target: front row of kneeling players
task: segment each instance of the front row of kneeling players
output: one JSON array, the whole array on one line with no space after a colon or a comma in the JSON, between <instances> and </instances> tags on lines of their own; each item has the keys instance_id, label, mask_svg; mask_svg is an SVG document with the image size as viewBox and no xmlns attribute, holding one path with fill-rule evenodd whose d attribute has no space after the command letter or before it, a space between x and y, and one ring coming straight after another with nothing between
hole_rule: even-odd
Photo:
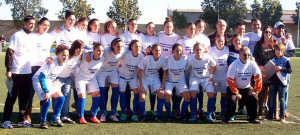
<instances>
[{"instance_id":1,"label":"front row of kneeling players","mask_svg":"<svg viewBox=\"0 0 300 135\"><path fill-rule=\"evenodd\" d=\"M184 47L180 44L174 44L172 48L172 55L166 58L161 55L161 46L155 43L151 48L151 54L144 57L141 52L141 43L137 40L133 40L129 46L129 50L124 50L122 40L117 38L112 41L110 48L104 49L101 44L95 44L93 48L93 52L85 53L81 58L81 64L75 75L75 85L78 96L77 105L77 111L79 118L79 123L86 124L87 122L84 117L84 112L86 93L92 94L91 122L98 123L101 121L96 117L100 106L102 120L106 110L104 110L105 103L104 94L107 76L112 90L111 106L112 110L111 119L119 121L115 114L120 94L121 115L120 120L126 120L125 101L125 89L128 82L130 89L134 92L132 121L138 121L137 112L139 110L141 114L140 120L145 120L145 96L149 87L149 93L158 95L157 104L156 120L160 121L164 103L167 113L168 120L172 118L170 98L172 94L181 95L184 99L179 117L183 117L190 104L191 116L189 122L195 122L196 118L197 104L196 96L199 91L199 84L204 91L208 93L208 122L213 122L210 113L214 112L215 107L214 88L215 83L213 79L217 63L211 55L204 53L206 49L204 45L196 43L193 48L194 53L188 56L182 55ZM222 122L228 122L233 110L231 108L236 99L247 98L247 107L249 111L249 122L256 123L260 123L256 119L256 101L255 94L260 91L262 84L262 80L261 73L255 61L250 61L250 50L246 47L241 47L239 55L239 60L234 61L229 67L227 77L227 82L229 86L227 92L234 96L227 98L227 103L230 107L227 106L225 118ZM67 48L59 44L56 50L56 56L54 56L52 65L45 63L37 73L33 76L33 85L39 98L42 102L41 117L41 128L47 128L46 118L50 102L50 96L56 98L53 116L50 123L55 126L64 126L61 122L57 120L63 104L64 98L60 91L56 90L54 81L58 75L66 65L64 63L68 58L69 53ZM254 77L255 85L253 89L250 85L252 75ZM76 40L72 46L79 44L83 44L80 40ZM162 79L159 76L159 71L162 67L163 73ZM172 93L175 87L177 93ZM185 84L189 81L189 85ZM190 73L185 72L190 70Z\"/></svg>"}]
</instances>

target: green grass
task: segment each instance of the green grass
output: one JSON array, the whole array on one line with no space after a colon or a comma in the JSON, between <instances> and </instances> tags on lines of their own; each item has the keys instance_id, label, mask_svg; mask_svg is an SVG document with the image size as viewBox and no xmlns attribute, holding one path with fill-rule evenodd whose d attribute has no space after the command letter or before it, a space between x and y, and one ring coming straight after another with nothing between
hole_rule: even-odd
<instances>
[{"instance_id":1,"label":"green grass","mask_svg":"<svg viewBox=\"0 0 300 135\"><path fill-rule=\"evenodd\" d=\"M156 122L150 118L145 121L147 122L132 122L129 120L125 122L113 122L109 121L105 123L97 124L88 123L87 125L81 125L77 124L71 125L66 125L61 128L50 127L46 130L38 129L39 117L39 111L38 109L34 109L32 117L33 117L34 128L17 128L10 130L0 128L0 134L52 134L58 135L59 134L300 134L300 121L290 116L287 121L294 123L284 124L277 121L265 121L260 125L248 124L245 120L245 116L239 116L239 120L225 125L219 124L220 120L217 120L215 124L209 124L199 121L195 124L182 123L177 121L169 123L165 122L161 123ZM300 108L299 104L300 96L300 92L298 86L300 86L300 77L298 72L300 71L300 57L292 58L293 72L291 76L291 82L289 96L288 112L295 116L300 117ZM0 120L2 123L3 111L3 104L5 101L7 90L5 86L5 69L4 64L0 64L0 102ZM18 108L17 105L18 105L17 101L14 108L14 113L12 119L13 124L16 125ZM91 97L88 95L86 105L86 112L88 115L91 104ZM76 115L73 113L74 109L70 107L71 117L77 121ZM0 55L0 63L4 63L4 51ZM39 104L36 97L34 99L34 107L39 108ZM217 112L220 112L219 100L217 98ZM146 104L146 109L149 110L149 101L147 97ZM206 105L207 97L205 96L204 102L205 112L206 110ZM52 111L49 111L48 120L52 117ZM110 110L110 103L108 103L108 110ZM73 102L73 98L71 102Z\"/></svg>"}]
</instances>

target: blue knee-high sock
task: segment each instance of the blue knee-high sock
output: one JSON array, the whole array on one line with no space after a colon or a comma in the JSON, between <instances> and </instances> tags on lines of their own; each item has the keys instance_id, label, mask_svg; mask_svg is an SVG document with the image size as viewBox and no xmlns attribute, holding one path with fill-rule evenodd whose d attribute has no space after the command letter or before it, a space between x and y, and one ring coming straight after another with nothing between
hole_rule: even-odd
<instances>
[{"instance_id":1,"label":"blue knee-high sock","mask_svg":"<svg viewBox=\"0 0 300 135\"><path fill-rule=\"evenodd\" d=\"M105 91L106 93L105 87L100 87L100 106L101 116L104 112L105 114L106 109L105 105L106 107L106 105L105 101L106 103L105 99L106 101Z\"/></svg>"},{"instance_id":2,"label":"blue knee-high sock","mask_svg":"<svg viewBox=\"0 0 300 135\"><path fill-rule=\"evenodd\" d=\"M47 120L47 115L49 108L51 104L51 102L49 99L48 102L45 100L42 101L41 116L41 121L39 122L46 122L47 121L46 118Z\"/></svg>"},{"instance_id":3,"label":"blue knee-high sock","mask_svg":"<svg viewBox=\"0 0 300 135\"><path fill-rule=\"evenodd\" d=\"M150 95L150 99L151 111L155 111L154 110L156 99L156 95L154 94L148 94Z\"/></svg>"},{"instance_id":4,"label":"blue knee-high sock","mask_svg":"<svg viewBox=\"0 0 300 135\"><path fill-rule=\"evenodd\" d=\"M139 107L141 115L141 116L145 116L146 115L145 108L145 101L141 102L139 102Z\"/></svg>"},{"instance_id":5,"label":"blue knee-high sock","mask_svg":"<svg viewBox=\"0 0 300 135\"><path fill-rule=\"evenodd\" d=\"M97 116L98 110L99 105L100 107L100 97L93 97L92 100L92 108L91 106L92 117L93 117Z\"/></svg>"},{"instance_id":6,"label":"blue knee-high sock","mask_svg":"<svg viewBox=\"0 0 300 135\"><path fill-rule=\"evenodd\" d=\"M168 117L169 116L172 116L171 109L171 103L169 102L165 102L165 108L167 112Z\"/></svg>"},{"instance_id":7,"label":"blue knee-high sock","mask_svg":"<svg viewBox=\"0 0 300 135\"><path fill-rule=\"evenodd\" d=\"M202 92L200 91L197 95L198 100L199 104L199 110L202 111L203 111L203 90Z\"/></svg>"},{"instance_id":8,"label":"blue knee-high sock","mask_svg":"<svg viewBox=\"0 0 300 135\"><path fill-rule=\"evenodd\" d=\"M78 100L78 95L76 89L74 87L73 91L73 95L75 103L76 105Z\"/></svg>"},{"instance_id":9,"label":"blue knee-high sock","mask_svg":"<svg viewBox=\"0 0 300 135\"><path fill-rule=\"evenodd\" d=\"M84 117L85 100L87 99L83 98L79 98L81 97L78 98L77 109L79 117L80 118Z\"/></svg>"},{"instance_id":10,"label":"blue knee-high sock","mask_svg":"<svg viewBox=\"0 0 300 135\"><path fill-rule=\"evenodd\" d=\"M125 92L121 93L120 91L120 104L121 112L124 114L126 114L125 105L126 107L126 93Z\"/></svg>"},{"instance_id":11,"label":"blue knee-high sock","mask_svg":"<svg viewBox=\"0 0 300 135\"><path fill-rule=\"evenodd\" d=\"M133 115L137 115L138 107L139 98L139 94L134 94L133 105ZM127 98L127 95L126 96Z\"/></svg>"},{"instance_id":12,"label":"blue knee-high sock","mask_svg":"<svg viewBox=\"0 0 300 135\"><path fill-rule=\"evenodd\" d=\"M215 104L216 102L216 98L208 98L207 107L207 116L208 118L212 118L211 114L212 114L213 111L214 113Z\"/></svg>"},{"instance_id":13,"label":"blue knee-high sock","mask_svg":"<svg viewBox=\"0 0 300 135\"><path fill-rule=\"evenodd\" d=\"M183 117L187 110L190 102L184 101L183 101L181 110L180 115L182 117Z\"/></svg>"},{"instance_id":14,"label":"blue knee-high sock","mask_svg":"<svg viewBox=\"0 0 300 135\"><path fill-rule=\"evenodd\" d=\"M112 88L111 105L111 115L114 115L116 113L117 103L118 105L119 93L119 87L116 87Z\"/></svg>"},{"instance_id":15,"label":"blue knee-high sock","mask_svg":"<svg viewBox=\"0 0 300 135\"><path fill-rule=\"evenodd\" d=\"M162 98L158 98L157 106L157 110L156 115L158 118L161 114L163 109L164 99Z\"/></svg>"},{"instance_id":16,"label":"blue knee-high sock","mask_svg":"<svg viewBox=\"0 0 300 135\"><path fill-rule=\"evenodd\" d=\"M131 91L130 90L127 90L125 91L126 95L126 108L127 110L131 110L131 106L130 108L131 102Z\"/></svg>"},{"instance_id":17,"label":"blue knee-high sock","mask_svg":"<svg viewBox=\"0 0 300 135\"><path fill-rule=\"evenodd\" d=\"M65 98L66 97L62 96L57 98L56 97L56 102L54 107L53 112L52 120L50 121L54 121L58 119L57 118L59 117L61 111L64 104Z\"/></svg>"},{"instance_id":18,"label":"blue knee-high sock","mask_svg":"<svg viewBox=\"0 0 300 135\"><path fill-rule=\"evenodd\" d=\"M190 104L191 114L191 118L195 118L196 117L197 105L197 99L195 98L191 98Z\"/></svg>"},{"instance_id":19,"label":"blue knee-high sock","mask_svg":"<svg viewBox=\"0 0 300 135\"><path fill-rule=\"evenodd\" d=\"M226 97L221 97L220 103L221 105L221 114L224 114L225 113L226 103Z\"/></svg>"},{"instance_id":20,"label":"blue knee-high sock","mask_svg":"<svg viewBox=\"0 0 300 135\"><path fill-rule=\"evenodd\" d=\"M176 96L176 109L175 107L176 111L179 110L180 110L180 105L182 98L182 96Z\"/></svg>"},{"instance_id":21,"label":"blue knee-high sock","mask_svg":"<svg viewBox=\"0 0 300 135\"><path fill-rule=\"evenodd\" d=\"M107 108L108 96L109 90L109 86L107 89L105 86L105 106L104 107L106 112Z\"/></svg>"}]
</instances>

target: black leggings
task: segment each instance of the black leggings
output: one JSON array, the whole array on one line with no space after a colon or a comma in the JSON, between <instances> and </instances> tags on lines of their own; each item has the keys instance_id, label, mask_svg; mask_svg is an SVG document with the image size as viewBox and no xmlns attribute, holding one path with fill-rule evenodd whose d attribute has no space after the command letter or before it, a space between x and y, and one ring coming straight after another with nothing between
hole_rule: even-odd
<instances>
[{"instance_id":1,"label":"black leggings","mask_svg":"<svg viewBox=\"0 0 300 135\"><path fill-rule=\"evenodd\" d=\"M13 107L14 104L18 96L19 106L19 110L18 121L20 122L26 120L26 109L29 101L30 93L30 89L32 81L31 75L29 74L12 74L13 85L11 95L8 92L6 99L4 109L3 121L10 121L12 115Z\"/></svg>"}]
</instances>

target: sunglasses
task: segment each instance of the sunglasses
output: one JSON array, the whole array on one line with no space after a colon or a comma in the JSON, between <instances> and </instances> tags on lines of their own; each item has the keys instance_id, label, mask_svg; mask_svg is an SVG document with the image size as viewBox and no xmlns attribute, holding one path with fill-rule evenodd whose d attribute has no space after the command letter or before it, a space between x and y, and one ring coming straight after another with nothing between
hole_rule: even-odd
<instances>
[{"instance_id":1,"label":"sunglasses","mask_svg":"<svg viewBox=\"0 0 300 135\"><path fill-rule=\"evenodd\" d=\"M244 57L247 57L248 56L249 58L250 54L243 54Z\"/></svg>"},{"instance_id":2,"label":"sunglasses","mask_svg":"<svg viewBox=\"0 0 300 135\"><path fill-rule=\"evenodd\" d=\"M265 31L264 33L269 34L267 33L271 33L271 31Z\"/></svg>"},{"instance_id":3,"label":"sunglasses","mask_svg":"<svg viewBox=\"0 0 300 135\"><path fill-rule=\"evenodd\" d=\"M285 27L281 25L282 26L278 26L277 29L285 29Z\"/></svg>"}]
</instances>

